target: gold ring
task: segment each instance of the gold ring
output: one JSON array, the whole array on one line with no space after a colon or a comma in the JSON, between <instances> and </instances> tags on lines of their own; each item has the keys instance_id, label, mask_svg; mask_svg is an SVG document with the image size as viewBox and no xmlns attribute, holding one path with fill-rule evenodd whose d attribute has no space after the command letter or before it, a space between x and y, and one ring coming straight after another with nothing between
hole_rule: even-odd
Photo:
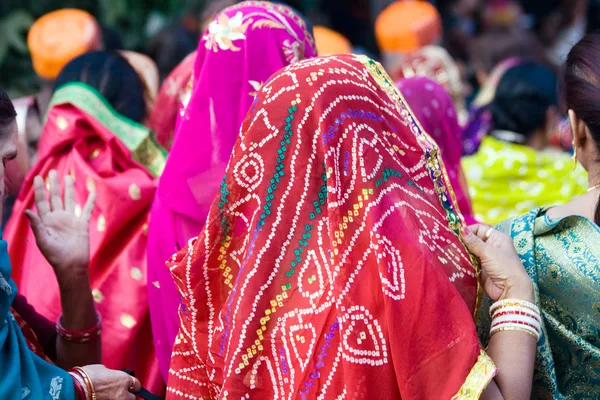
<instances>
[{"instance_id":1,"label":"gold ring","mask_svg":"<svg viewBox=\"0 0 600 400\"><path fill-rule=\"evenodd\" d=\"M130 388L129 389L130 392L134 392L135 391L135 387L136 381L134 377L132 376L130 376L132 383Z\"/></svg>"},{"instance_id":2,"label":"gold ring","mask_svg":"<svg viewBox=\"0 0 600 400\"><path fill-rule=\"evenodd\" d=\"M492 233L495 229L492 227L490 227L486 232L484 236L484 242L487 242L489 239Z\"/></svg>"}]
</instances>

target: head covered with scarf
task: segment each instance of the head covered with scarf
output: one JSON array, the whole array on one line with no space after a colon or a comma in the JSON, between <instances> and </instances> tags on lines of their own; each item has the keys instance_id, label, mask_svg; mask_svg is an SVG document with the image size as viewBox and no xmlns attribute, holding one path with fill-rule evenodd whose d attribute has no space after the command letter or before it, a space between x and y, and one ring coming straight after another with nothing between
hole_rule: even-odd
<instances>
[{"instance_id":1,"label":"head covered with scarf","mask_svg":"<svg viewBox=\"0 0 600 400\"><path fill-rule=\"evenodd\" d=\"M244 117L253 104L256 94L271 75L284 66L316 55L314 40L303 18L287 6L263 1L247 1L227 8L215 16L200 40L194 69L192 91L185 97L173 144L165 170L161 178L151 217L148 246L150 277L153 283L150 295L154 334L159 350L163 373L167 374L172 347L178 327L176 311L180 301L165 263L170 256L186 244L188 239L198 234L203 226L214 195L220 191L220 183Z\"/></svg>"},{"instance_id":2,"label":"head covered with scarf","mask_svg":"<svg viewBox=\"0 0 600 400\"><path fill-rule=\"evenodd\" d=\"M263 86L241 129L219 193L215 196L204 230L168 263L182 298L179 333L173 353L168 392L173 399L194 397L215 398L230 395L263 398L344 398L347 390L359 396L376 394L379 399L420 399L461 398L467 388L479 394L496 370L480 349L472 318L477 288L475 268L456 234L462 224L436 143L422 130L382 67L366 57L347 55L306 60L283 69ZM446 372L441 382L438 375L441 368Z\"/></svg>"}]
</instances>

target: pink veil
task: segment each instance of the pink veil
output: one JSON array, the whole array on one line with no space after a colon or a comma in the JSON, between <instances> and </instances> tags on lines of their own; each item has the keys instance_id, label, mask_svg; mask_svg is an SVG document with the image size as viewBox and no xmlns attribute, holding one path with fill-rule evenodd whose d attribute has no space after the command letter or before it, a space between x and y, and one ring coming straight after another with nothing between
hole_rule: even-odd
<instances>
[{"instance_id":1,"label":"pink veil","mask_svg":"<svg viewBox=\"0 0 600 400\"><path fill-rule=\"evenodd\" d=\"M427 77L413 77L406 79L401 79L396 84L424 129L438 144L452 186L454 190L457 202L467 224L476 224L473 213L465 177L461 166L462 146L462 130L459 124L456 110L450 96L444 87Z\"/></svg>"},{"instance_id":2,"label":"pink veil","mask_svg":"<svg viewBox=\"0 0 600 400\"><path fill-rule=\"evenodd\" d=\"M148 250L149 298L154 338L161 371L166 379L173 345L179 324L177 312L180 298L165 262L202 229L214 196L219 192L229 158L243 121L254 100L255 94L271 75L287 65L316 55L314 40L302 18L289 7L263 1L246 1L237 5L229 7L215 17L201 38L196 59L191 94L185 96L172 148L154 200L149 231Z\"/></svg>"}]
</instances>

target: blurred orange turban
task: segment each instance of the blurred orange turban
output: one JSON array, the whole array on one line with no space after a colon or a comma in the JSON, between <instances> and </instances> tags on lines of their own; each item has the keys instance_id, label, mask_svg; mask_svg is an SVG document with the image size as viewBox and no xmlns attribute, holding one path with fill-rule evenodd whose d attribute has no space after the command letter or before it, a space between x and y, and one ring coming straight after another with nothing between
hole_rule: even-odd
<instances>
[{"instance_id":1,"label":"blurred orange turban","mask_svg":"<svg viewBox=\"0 0 600 400\"><path fill-rule=\"evenodd\" d=\"M101 29L95 18L87 12L76 9L62 9L47 14L38 19L32 26L28 35L28 45L31 55L35 72L42 78L49 80L55 79L66 64L80 55L90 51L99 50L102 45Z\"/></svg>"},{"instance_id":2,"label":"blurred orange turban","mask_svg":"<svg viewBox=\"0 0 600 400\"><path fill-rule=\"evenodd\" d=\"M410 52L415 51L427 45L434 44L441 38L442 30L442 26L440 14L433 5L425 1L404 0L395 2L386 7L377 18L375 25L376 38L381 50L385 52Z\"/></svg>"},{"instance_id":3,"label":"blurred orange turban","mask_svg":"<svg viewBox=\"0 0 600 400\"><path fill-rule=\"evenodd\" d=\"M350 41L341 34L326 27L320 26L315 26L313 35L315 40L318 56L325 56L352 53L352 46Z\"/></svg>"}]
</instances>

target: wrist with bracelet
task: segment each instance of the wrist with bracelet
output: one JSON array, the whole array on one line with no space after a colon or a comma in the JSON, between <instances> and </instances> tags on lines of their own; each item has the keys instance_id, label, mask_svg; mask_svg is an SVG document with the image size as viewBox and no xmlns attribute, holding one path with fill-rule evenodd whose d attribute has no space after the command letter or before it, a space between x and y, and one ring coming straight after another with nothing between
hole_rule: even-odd
<instances>
[{"instance_id":1,"label":"wrist with bracelet","mask_svg":"<svg viewBox=\"0 0 600 400\"><path fill-rule=\"evenodd\" d=\"M511 299L506 299L495 302L490 308L490 314L492 321L490 331L490 337L500 332L509 331L518 331L529 334L539 340L542 334L541 316L539 308L534 304L525 300Z\"/></svg>"},{"instance_id":2,"label":"wrist with bracelet","mask_svg":"<svg viewBox=\"0 0 600 400\"><path fill-rule=\"evenodd\" d=\"M78 400L97 400L96 393L92 382L88 374L82 367L76 367L68 371L73 380L76 395Z\"/></svg>"},{"instance_id":3,"label":"wrist with bracelet","mask_svg":"<svg viewBox=\"0 0 600 400\"><path fill-rule=\"evenodd\" d=\"M97 322L95 326L84 330L70 330L65 328L62 324L62 313L58 318L56 324L56 330L59 336L63 339L67 341L72 343L81 344L100 339L102 330L102 320L100 314L96 311L97 317Z\"/></svg>"}]
</instances>

